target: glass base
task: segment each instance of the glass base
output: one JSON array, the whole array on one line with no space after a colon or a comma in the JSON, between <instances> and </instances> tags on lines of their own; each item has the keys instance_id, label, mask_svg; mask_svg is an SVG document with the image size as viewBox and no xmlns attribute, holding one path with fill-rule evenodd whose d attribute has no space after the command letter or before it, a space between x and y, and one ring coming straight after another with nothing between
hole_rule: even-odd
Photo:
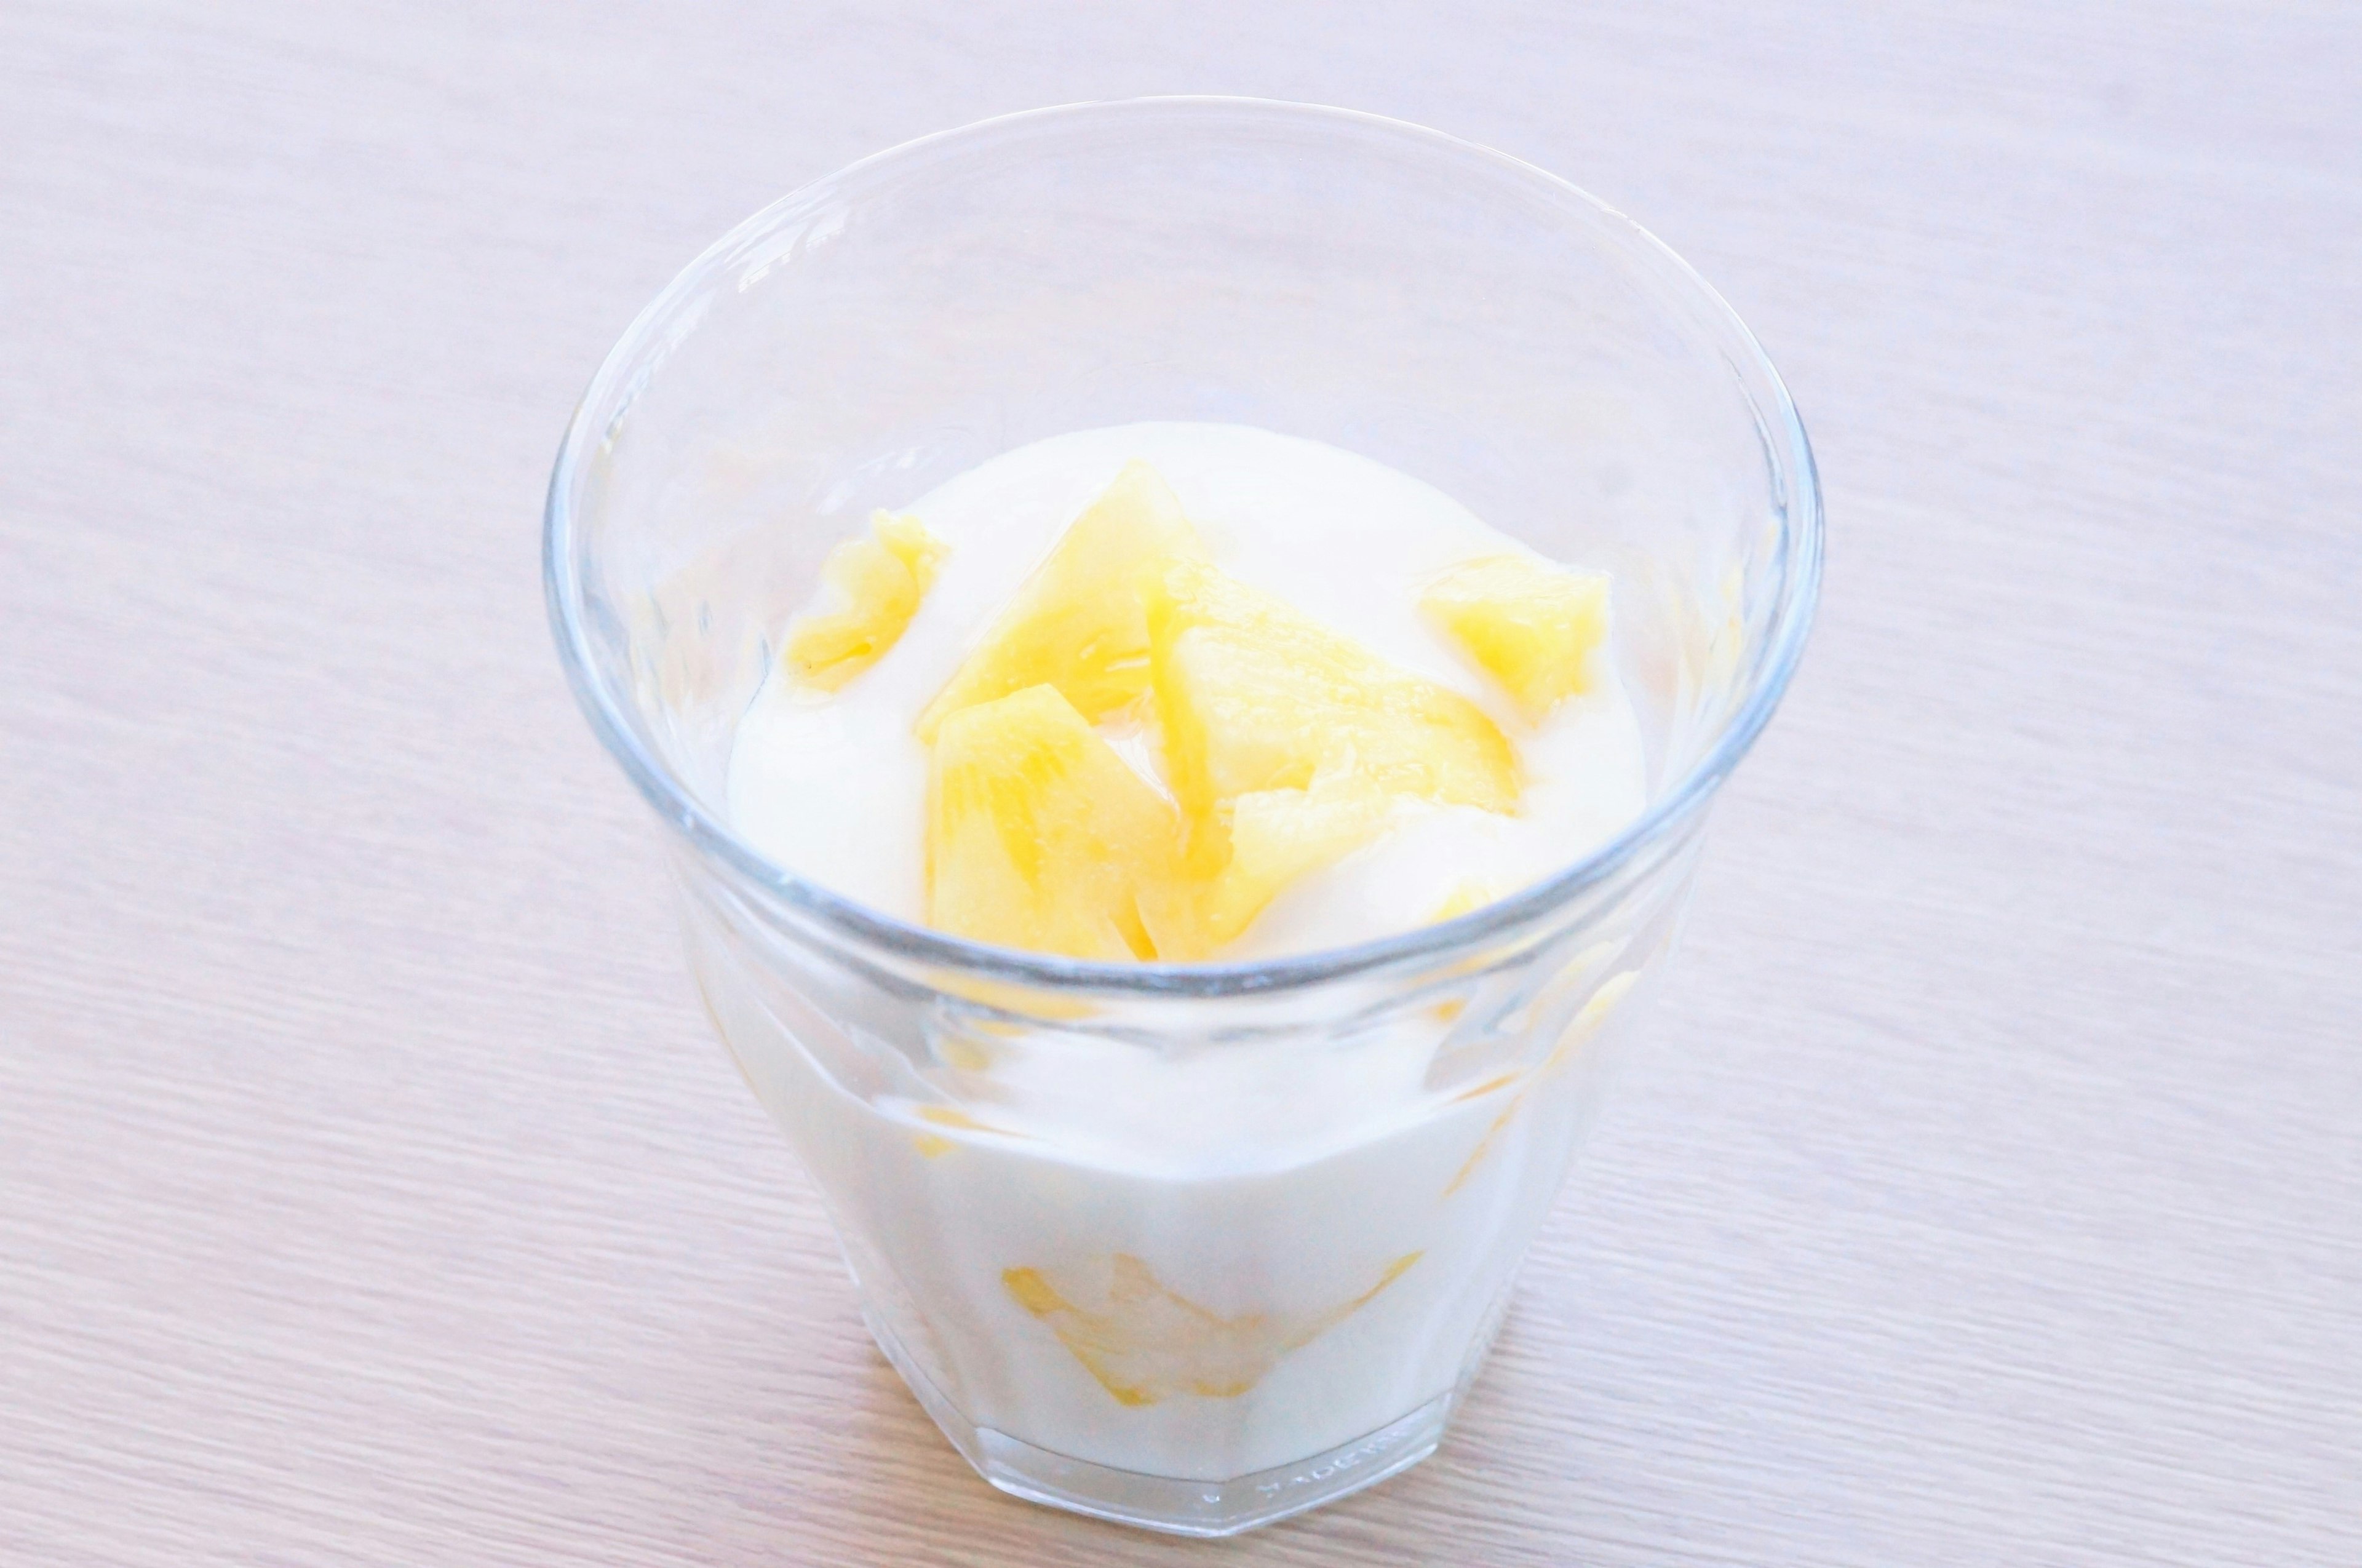
<instances>
[{"instance_id":1,"label":"glass base","mask_svg":"<svg viewBox=\"0 0 2362 1568\"><path fill-rule=\"evenodd\" d=\"M1245 1475L1207 1482L1168 1478L1117 1469L1062 1455L968 1420L932 1384L874 1315L864 1312L873 1337L935 1423L985 1480L1001 1491L1030 1501L1142 1529L1188 1537L1211 1538L1236 1535L1342 1497L1396 1474L1434 1452L1460 1390L1447 1391L1376 1431L1296 1463Z\"/></svg>"}]
</instances>

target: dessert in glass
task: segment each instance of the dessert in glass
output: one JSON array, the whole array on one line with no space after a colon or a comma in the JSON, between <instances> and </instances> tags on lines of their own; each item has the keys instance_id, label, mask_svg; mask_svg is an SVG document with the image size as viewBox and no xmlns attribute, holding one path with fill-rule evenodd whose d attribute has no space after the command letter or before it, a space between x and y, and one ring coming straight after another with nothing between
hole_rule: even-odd
<instances>
[{"instance_id":1,"label":"dessert in glass","mask_svg":"<svg viewBox=\"0 0 2362 1568\"><path fill-rule=\"evenodd\" d=\"M1675 935L1713 793L1769 717L1799 655L1817 582L1821 515L1808 445L1778 379L1730 310L1659 243L1569 185L1497 153L1374 116L1250 101L1187 99L1048 109L924 139L860 163L758 214L695 262L640 316L600 371L567 434L548 498L547 591L563 659L590 722L667 823L694 972L723 1041L813 1176L878 1344L949 1439L993 1485L1036 1501L1184 1535L1228 1535L1345 1495L1431 1452L1470 1381Z\"/></svg>"}]
</instances>

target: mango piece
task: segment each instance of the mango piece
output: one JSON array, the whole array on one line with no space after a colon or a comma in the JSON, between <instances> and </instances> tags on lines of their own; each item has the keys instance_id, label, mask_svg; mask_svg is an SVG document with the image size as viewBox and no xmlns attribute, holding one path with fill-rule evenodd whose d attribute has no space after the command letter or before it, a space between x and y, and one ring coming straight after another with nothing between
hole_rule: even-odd
<instances>
[{"instance_id":1,"label":"mango piece","mask_svg":"<svg viewBox=\"0 0 2362 1568\"><path fill-rule=\"evenodd\" d=\"M936 928L977 941L1087 959L1117 961L1156 955L1138 910L1141 889L1170 878L1179 827L1172 806L1131 767L1053 685L1042 684L951 713L936 732L930 773L926 842L927 919Z\"/></svg>"},{"instance_id":2,"label":"mango piece","mask_svg":"<svg viewBox=\"0 0 2362 1568\"><path fill-rule=\"evenodd\" d=\"M1149 689L1148 636L1138 577L1142 565L1159 557L1201 554L1201 547L1170 489L1149 464L1134 459L1068 527L1047 559L1028 578L955 675L921 714L916 728L921 740L932 742L948 715L1042 683L1054 686L1087 721L1095 722L1140 701Z\"/></svg>"},{"instance_id":3,"label":"mango piece","mask_svg":"<svg viewBox=\"0 0 2362 1568\"><path fill-rule=\"evenodd\" d=\"M1539 721L1565 698L1592 690L1598 682L1597 656L1608 631L1609 580L1603 574L1577 572L1521 555L1502 555L1467 561L1440 575L1419 600L1422 612L1503 688L1529 720Z\"/></svg>"},{"instance_id":4,"label":"mango piece","mask_svg":"<svg viewBox=\"0 0 2362 1568\"><path fill-rule=\"evenodd\" d=\"M1374 794L1399 794L1502 812L1514 810L1519 791L1515 754L1501 732L1473 701L1385 661L1280 601L1226 576L1200 560L1171 557L1145 569L1151 679L1164 733L1169 782L1195 836L1218 831L1220 806L1265 790L1306 790L1317 776L1353 777Z\"/></svg>"},{"instance_id":5,"label":"mango piece","mask_svg":"<svg viewBox=\"0 0 2362 1568\"><path fill-rule=\"evenodd\" d=\"M789 671L800 683L824 690L836 690L893 647L915 614L949 548L914 516L890 514L881 510L872 514L870 537L849 540L835 547L822 567L822 580L842 607L800 618L788 632L783 657Z\"/></svg>"}]
</instances>

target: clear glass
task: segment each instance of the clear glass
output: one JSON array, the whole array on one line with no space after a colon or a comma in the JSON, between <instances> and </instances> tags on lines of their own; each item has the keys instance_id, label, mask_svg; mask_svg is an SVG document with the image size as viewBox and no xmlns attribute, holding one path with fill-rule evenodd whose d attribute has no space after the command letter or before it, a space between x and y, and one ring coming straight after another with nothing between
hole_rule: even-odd
<instances>
[{"instance_id":1,"label":"clear glass","mask_svg":"<svg viewBox=\"0 0 2362 1568\"><path fill-rule=\"evenodd\" d=\"M1552 1200L1678 926L1712 793L1768 717L1797 658L1817 583L1821 521L1808 444L1777 377L1728 307L1651 237L1566 183L1497 153L1372 116L1250 101L1186 99L1047 109L924 139L866 160L756 215L690 267L637 320L602 368L565 437L547 501L547 593L563 661L590 722L669 827L693 966L720 1033L823 1194L877 1341L950 1439L992 1485L1037 1501L1185 1535L1228 1535L1346 1494L1429 1453L1479 1365L1524 1250ZM1332 443L1426 480L1548 555L1615 571L1617 653L1650 739L1650 808L1615 842L1496 906L1362 946L1251 966L1113 966L987 948L897 922L797 879L733 834L722 790L734 729L832 544L983 459L1051 434L1151 419L1237 422Z\"/></svg>"}]
</instances>

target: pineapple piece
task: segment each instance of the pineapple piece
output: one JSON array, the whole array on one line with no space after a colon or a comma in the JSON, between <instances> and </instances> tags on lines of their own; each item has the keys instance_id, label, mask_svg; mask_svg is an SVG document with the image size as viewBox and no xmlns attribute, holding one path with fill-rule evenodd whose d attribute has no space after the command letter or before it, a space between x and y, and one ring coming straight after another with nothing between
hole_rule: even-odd
<instances>
[{"instance_id":1,"label":"pineapple piece","mask_svg":"<svg viewBox=\"0 0 2362 1568\"><path fill-rule=\"evenodd\" d=\"M801 684L833 691L878 660L900 639L933 583L948 547L912 515L893 515L881 510L871 516L872 537L849 540L835 547L822 567L822 580L843 607L801 618L789 629L783 656L788 668Z\"/></svg>"},{"instance_id":2,"label":"pineapple piece","mask_svg":"<svg viewBox=\"0 0 2362 1568\"><path fill-rule=\"evenodd\" d=\"M1441 923L1472 912L1494 902L1503 896L1504 889L1491 878L1481 877L1467 877L1455 883L1429 917L1429 923Z\"/></svg>"},{"instance_id":3,"label":"pineapple piece","mask_svg":"<svg viewBox=\"0 0 2362 1568\"><path fill-rule=\"evenodd\" d=\"M1202 549L1174 493L1150 465L1134 459L1068 527L1048 558L1027 579L955 674L922 713L915 728L921 740L932 743L944 719L956 712L1039 684L1054 685L1085 719L1094 723L1139 701L1149 689L1148 636L1138 582L1139 568L1150 559L1171 555L1197 556Z\"/></svg>"},{"instance_id":4,"label":"pineapple piece","mask_svg":"<svg viewBox=\"0 0 2362 1568\"><path fill-rule=\"evenodd\" d=\"M1172 806L1131 768L1053 685L1042 684L951 713L937 732L931 765L926 841L927 920L939 929L977 941L1088 959L1118 960L1155 956L1138 907L1142 888L1171 877L1179 827Z\"/></svg>"},{"instance_id":5,"label":"pineapple piece","mask_svg":"<svg viewBox=\"0 0 2362 1568\"><path fill-rule=\"evenodd\" d=\"M1515 756L1508 741L1481 709L1465 698L1390 664L1280 602L1195 559L1164 559L1144 570L1152 675L1170 781L1193 834L1192 856L1209 853L1199 842L1223 803L1257 791L1308 788L1319 775L1352 774L1376 794L1404 794L1503 812L1514 809L1519 792Z\"/></svg>"},{"instance_id":6,"label":"pineapple piece","mask_svg":"<svg viewBox=\"0 0 2362 1568\"><path fill-rule=\"evenodd\" d=\"M1200 961L1240 935L1283 889L1298 878L1334 864L1379 835L1396 809L1399 797L1388 795L1357 774L1347 772L1318 777L1308 788L1253 791L1238 796L1224 812L1228 856L1218 872L1160 884L1143 890L1142 914L1161 958L1177 962Z\"/></svg>"},{"instance_id":7,"label":"pineapple piece","mask_svg":"<svg viewBox=\"0 0 2362 1568\"><path fill-rule=\"evenodd\" d=\"M1507 692L1529 719L1538 722L1561 701L1597 684L1596 656L1608 630L1609 582L1604 574L1576 572L1521 555L1502 555L1467 561L1444 572L1420 599L1420 609Z\"/></svg>"},{"instance_id":8,"label":"pineapple piece","mask_svg":"<svg viewBox=\"0 0 2362 1568\"><path fill-rule=\"evenodd\" d=\"M1002 1272L1003 1287L1023 1310L1044 1324L1119 1405L1138 1408L1183 1393L1205 1398L1232 1398L1251 1391L1280 1361L1352 1316L1422 1260L1422 1251L1395 1257L1367 1289L1317 1314L1251 1311L1228 1319L1170 1288L1144 1260L1120 1253L1084 1271L1092 1288L1062 1287L1037 1267L1010 1267Z\"/></svg>"}]
</instances>

